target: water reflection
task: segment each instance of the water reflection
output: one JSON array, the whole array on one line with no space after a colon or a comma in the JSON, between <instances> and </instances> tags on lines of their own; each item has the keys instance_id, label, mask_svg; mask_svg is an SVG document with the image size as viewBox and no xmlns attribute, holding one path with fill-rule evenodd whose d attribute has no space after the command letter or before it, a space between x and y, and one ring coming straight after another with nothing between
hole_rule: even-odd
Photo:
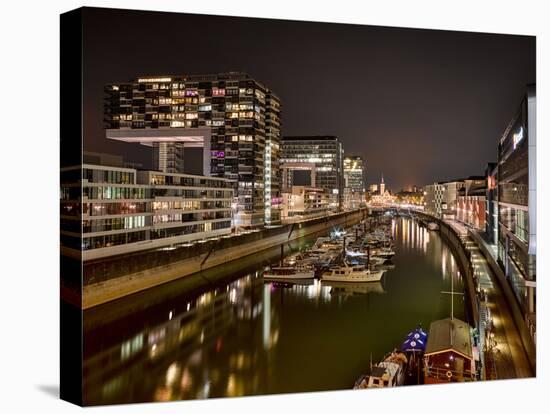
<instances>
[{"instance_id":1,"label":"water reflection","mask_svg":"<svg viewBox=\"0 0 550 414\"><path fill-rule=\"evenodd\" d=\"M381 283L356 284L313 281L289 284L264 282L262 275L263 266L230 282L216 285L193 297L171 302L167 309L162 307L162 297L156 299L158 311L124 316L100 329L101 338L86 336L84 371L86 404L99 404L159 401L288 392L315 391L350 388L358 375L368 367L371 352L376 359L399 344L408 331L419 323L428 326L431 321L450 315L450 295L442 295L441 290L449 290L450 278L454 278L454 290L462 290L460 275L454 258L437 233L429 232L410 218L398 218L391 224L396 243L396 255L393 260L395 266L388 269ZM455 297L455 316L464 318L464 308Z\"/></svg>"}]
</instances>

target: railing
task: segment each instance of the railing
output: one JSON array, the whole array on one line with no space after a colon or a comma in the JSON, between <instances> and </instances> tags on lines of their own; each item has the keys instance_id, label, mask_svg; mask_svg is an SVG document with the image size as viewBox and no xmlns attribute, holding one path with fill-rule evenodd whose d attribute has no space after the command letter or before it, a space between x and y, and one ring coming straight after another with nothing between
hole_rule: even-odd
<instances>
[{"instance_id":1,"label":"railing","mask_svg":"<svg viewBox=\"0 0 550 414\"><path fill-rule=\"evenodd\" d=\"M477 379L476 374L468 370L460 371L455 370L433 367L426 369L426 376L437 379L441 380L445 380L451 382L463 382L476 381Z\"/></svg>"}]
</instances>

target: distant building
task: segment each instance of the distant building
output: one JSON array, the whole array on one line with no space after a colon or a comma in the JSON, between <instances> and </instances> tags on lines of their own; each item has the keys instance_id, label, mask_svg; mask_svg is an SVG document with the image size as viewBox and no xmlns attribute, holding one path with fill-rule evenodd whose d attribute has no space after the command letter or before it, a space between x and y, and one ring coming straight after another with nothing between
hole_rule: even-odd
<instances>
[{"instance_id":1,"label":"distant building","mask_svg":"<svg viewBox=\"0 0 550 414\"><path fill-rule=\"evenodd\" d=\"M372 194L377 193L378 191L378 184L371 184L369 187L369 193Z\"/></svg>"},{"instance_id":2,"label":"distant building","mask_svg":"<svg viewBox=\"0 0 550 414\"><path fill-rule=\"evenodd\" d=\"M365 205L366 201L365 199L364 168L364 163L362 157L349 155L344 157L344 208L349 209L357 209Z\"/></svg>"},{"instance_id":3,"label":"distant building","mask_svg":"<svg viewBox=\"0 0 550 414\"><path fill-rule=\"evenodd\" d=\"M127 168L84 164L80 166L61 168L61 238L62 252L68 255L82 255L83 261L154 248L160 248L231 233L232 219L233 183L222 178L138 170Z\"/></svg>"},{"instance_id":4,"label":"distant building","mask_svg":"<svg viewBox=\"0 0 550 414\"><path fill-rule=\"evenodd\" d=\"M282 140L282 148L281 163L288 164L315 164L315 186L326 190L329 200L329 209L333 211L340 211L343 206L344 176L343 175L343 148L342 144L336 136L285 136ZM291 178L290 186L294 185Z\"/></svg>"},{"instance_id":5,"label":"distant building","mask_svg":"<svg viewBox=\"0 0 550 414\"><path fill-rule=\"evenodd\" d=\"M394 203L396 201L396 197L389 192L391 191L386 190L383 174L381 176L381 181L379 185L379 191L376 192L370 195L370 205L385 205Z\"/></svg>"},{"instance_id":6,"label":"distant building","mask_svg":"<svg viewBox=\"0 0 550 414\"><path fill-rule=\"evenodd\" d=\"M328 195L324 189L316 187L306 186L292 186L291 188L282 193L283 202L282 211L282 217L283 221L295 219L308 219L326 215L328 211Z\"/></svg>"},{"instance_id":7,"label":"distant building","mask_svg":"<svg viewBox=\"0 0 550 414\"><path fill-rule=\"evenodd\" d=\"M453 180L447 182L443 181L428 185L424 187L424 197L425 211L441 219L452 219L456 218L456 213L458 198L458 192L464 185L464 180Z\"/></svg>"},{"instance_id":8,"label":"distant building","mask_svg":"<svg viewBox=\"0 0 550 414\"><path fill-rule=\"evenodd\" d=\"M536 91L534 85L529 87L517 113L511 121L500 139L498 150L498 259L512 287L521 306L531 333L535 332L536 272L536 130Z\"/></svg>"},{"instance_id":9,"label":"distant building","mask_svg":"<svg viewBox=\"0 0 550 414\"><path fill-rule=\"evenodd\" d=\"M486 209L486 195L487 183L484 177L470 177L464 180L464 185L458 192L458 198L456 215L456 219L478 230L485 231Z\"/></svg>"},{"instance_id":10,"label":"distant building","mask_svg":"<svg viewBox=\"0 0 550 414\"><path fill-rule=\"evenodd\" d=\"M396 194L396 201L401 204L414 206L423 207L424 205L424 197L423 192L418 190L418 189L415 185L412 189L416 191L408 191L404 190Z\"/></svg>"},{"instance_id":11,"label":"distant building","mask_svg":"<svg viewBox=\"0 0 550 414\"><path fill-rule=\"evenodd\" d=\"M278 161L280 149L280 100L270 89L245 73L231 72L223 74L183 76L153 76L138 78L127 82L110 84L105 87L106 138L127 142L134 142L153 147L153 169L168 173L184 173L184 150L188 147L203 147L203 174L230 179L234 182L238 202L235 219L238 225L247 227L278 223L280 198Z\"/></svg>"}]
</instances>

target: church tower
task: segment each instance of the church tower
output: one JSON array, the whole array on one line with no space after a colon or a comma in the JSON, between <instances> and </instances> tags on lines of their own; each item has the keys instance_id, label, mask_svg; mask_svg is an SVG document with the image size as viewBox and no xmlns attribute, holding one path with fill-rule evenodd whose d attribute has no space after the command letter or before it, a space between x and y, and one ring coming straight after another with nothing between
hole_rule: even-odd
<instances>
[{"instance_id":1,"label":"church tower","mask_svg":"<svg viewBox=\"0 0 550 414\"><path fill-rule=\"evenodd\" d=\"M385 185L383 176L383 172L381 176L380 191L380 195L384 195L385 193Z\"/></svg>"}]
</instances>

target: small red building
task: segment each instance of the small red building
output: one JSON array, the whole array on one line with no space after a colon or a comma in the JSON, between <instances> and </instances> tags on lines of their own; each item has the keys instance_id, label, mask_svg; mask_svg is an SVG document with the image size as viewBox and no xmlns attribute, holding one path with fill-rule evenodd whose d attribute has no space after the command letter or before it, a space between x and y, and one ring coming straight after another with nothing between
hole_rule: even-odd
<instances>
[{"instance_id":1,"label":"small red building","mask_svg":"<svg viewBox=\"0 0 550 414\"><path fill-rule=\"evenodd\" d=\"M430 326L426 348L424 355L424 384L456 382L472 381L476 379L476 370L470 331L470 327L467 323L455 318L448 318L434 321Z\"/></svg>"}]
</instances>

